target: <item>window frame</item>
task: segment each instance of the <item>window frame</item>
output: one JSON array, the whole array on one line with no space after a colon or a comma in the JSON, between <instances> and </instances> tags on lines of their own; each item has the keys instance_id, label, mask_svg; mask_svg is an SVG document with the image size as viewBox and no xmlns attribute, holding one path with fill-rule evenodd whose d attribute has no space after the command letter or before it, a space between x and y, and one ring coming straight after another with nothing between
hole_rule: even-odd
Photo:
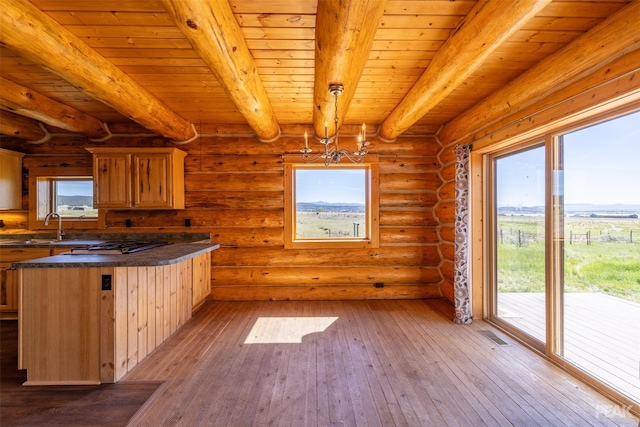
<instances>
[{"instance_id":1,"label":"window frame","mask_svg":"<svg viewBox=\"0 0 640 427\"><path fill-rule=\"evenodd\" d=\"M285 158L284 169L284 203L285 207L284 218L284 245L285 249L345 248L350 249L379 248L379 167L377 155L367 155L366 161L359 163L333 164L327 166L323 164L303 163L293 158ZM365 171L365 208L366 234L365 238L302 239L296 238L296 231L295 170L300 169L325 169L327 168L357 169Z\"/></svg>"}]
</instances>

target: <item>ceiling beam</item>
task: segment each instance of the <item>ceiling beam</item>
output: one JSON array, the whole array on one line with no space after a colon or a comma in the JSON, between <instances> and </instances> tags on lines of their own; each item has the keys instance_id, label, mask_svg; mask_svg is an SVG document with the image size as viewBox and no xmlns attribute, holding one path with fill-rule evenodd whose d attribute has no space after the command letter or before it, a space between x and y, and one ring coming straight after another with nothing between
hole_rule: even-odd
<instances>
[{"instance_id":1,"label":"ceiling beam","mask_svg":"<svg viewBox=\"0 0 640 427\"><path fill-rule=\"evenodd\" d=\"M383 122L378 131L378 136L385 140L393 140L414 124L454 90L469 76L503 43L548 4L551 0L526 0L502 2L485 0L479 2L467 16L458 30L450 37L436 54L425 71L401 102Z\"/></svg>"},{"instance_id":2,"label":"ceiling beam","mask_svg":"<svg viewBox=\"0 0 640 427\"><path fill-rule=\"evenodd\" d=\"M196 0L162 0L165 7L194 49L205 62L255 133L264 142L277 139L280 134L279 126L265 89L257 70L257 65L247 46L245 39L227 0L204 1Z\"/></svg>"},{"instance_id":3,"label":"ceiling beam","mask_svg":"<svg viewBox=\"0 0 640 427\"><path fill-rule=\"evenodd\" d=\"M192 124L177 114L106 59L69 31L26 0L2 0L0 11L0 41L17 53L64 79L77 88L91 97L108 105L127 117L154 132L178 142L184 142L197 136Z\"/></svg>"},{"instance_id":4,"label":"ceiling beam","mask_svg":"<svg viewBox=\"0 0 640 427\"><path fill-rule=\"evenodd\" d=\"M51 136L41 125L38 121L2 110L0 110L0 134L14 137L26 140L31 143L42 143L49 139Z\"/></svg>"},{"instance_id":5,"label":"ceiling beam","mask_svg":"<svg viewBox=\"0 0 640 427\"><path fill-rule=\"evenodd\" d=\"M318 2L316 18L315 71L313 122L316 136L325 137L325 123L329 123L329 133L331 137L336 133L333 128L335 104L334 98L329 91L329 84L342 84L345 88L339 98L338 125L342 124L354 95L370 52L377 29L380 24L387 0L324 0Z\"/></svg>"},{"instance_id":6,"label":"ceiling beam","mask_svg":"<svg viewBox=\"0 0 640 427\"><path fill-rule=\"evenodd\" d=\"M640 2L632 2L560 50L544 59L524 73L445 125L438 134L441 141L449 144L466 137L472 133L490 125L508 114L512 114L526 107L544 96L561 89L595 68L599 68L634 50L640 49L640 11Z\"/></svg>"},{"instance_id":7,"label":"ceiling beam","mask_svg":"<svg viewBox=\"0 0 640 427\"><path fill-rule=\"evenodd\" d=\"M10 81L0 77L0 109L34 119L54 127L85 135L93 139L102 139L107 138L111 135L105 128L102 122L95 118L54 100L46 96Z\"/></svg>"}]
</instances>

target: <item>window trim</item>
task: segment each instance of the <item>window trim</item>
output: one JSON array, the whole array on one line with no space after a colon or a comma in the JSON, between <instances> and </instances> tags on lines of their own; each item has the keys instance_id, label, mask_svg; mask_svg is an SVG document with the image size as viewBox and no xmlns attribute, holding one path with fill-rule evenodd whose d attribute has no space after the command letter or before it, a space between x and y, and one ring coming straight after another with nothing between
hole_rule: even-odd
<instances>
[{"instance_id":1,"label":"window trim","mask_svg":"<svg viewBox=\"0 0 640 427\"><path fill-rule=\"evenodd\" d=\"M33 230L56 230L58 221L54 221L47 226L44 225L44 218L50 212L52 199L50 179L57 179L65 177L78 178L84 177L93 179L93 171L91 167L53 167L49 168L31 168L29 171L29 228ZM97 228L101 213L99 212L98 217L82 218L76 218L62 217L63 229L76 229Z\"/></svg>"},{"instance_id":2,"label":"window trim","mask_svg":"<svg viewBox=\"0 0 640 427\"><path fill-rule=\"evenodd\" d=\"M322 169L328 167L323 164L301 163L299 159L285 158L284 169L284 249L348 248L352 249L379 248L379 167L377 155L367 155L365 163L331 164L328 168L359 169L366 169L366 185L365 194L367 229L367 238L339 239L295 239L296 214L295 207L295 168L310 169L315 168Z\"/></svg>"}]
</instances>

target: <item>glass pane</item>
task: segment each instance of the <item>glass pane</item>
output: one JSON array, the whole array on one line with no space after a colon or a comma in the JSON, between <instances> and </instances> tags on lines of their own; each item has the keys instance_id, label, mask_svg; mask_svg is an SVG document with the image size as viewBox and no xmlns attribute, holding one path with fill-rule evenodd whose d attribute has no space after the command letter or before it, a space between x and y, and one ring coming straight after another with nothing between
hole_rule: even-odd
<instances>
[{"instance_id":1,"label":"glass pane","mask_svg":"<svg viewBox=\"0 0 640 427\"><path fill-rule=\"evenodd\" d=\"M82 180L56 179L54 187L56 192L54 199L56 204L55 211L64 217L97 217L98 213L93 207L93 180Z\"/></svg>"},{"instance_id":2,"label":"glass pane","mask_svg":"<svg viewBox=\"0 0 640 427\"><path fill-rule=\"evenodd\" d=\"M541 342L545 342L545 162L544 145L496 159L495 164L496 203L494 239L497 250L495 256L497 289L495 311L494 315L518 328Z\"/></svg>"},{"instance_id":3,"label":"glass pane","mask_svg":"<svg viewBox=\"0 0 640 427\"><path fill-rule=\"evenodd\" d=\"M324 169L295 169L296 233L296 239L342 239L367 238L366 231L366 168L353 169L339 168L328 168Z\"/></svg>"},{"instance_id":4,"label":"glass pane","mask_svg":"<svg viewBox=\"0 0 640 427\"><path fill-rule=\"evenodd\" d=\"M562 141L564 168L564 209L565 215L564 236L564 358L634 399L640 402L640 379L637 372L640 362L640 219L640 126L640 113L636 113L564 135Z\"/></svg>"}]
</instances>

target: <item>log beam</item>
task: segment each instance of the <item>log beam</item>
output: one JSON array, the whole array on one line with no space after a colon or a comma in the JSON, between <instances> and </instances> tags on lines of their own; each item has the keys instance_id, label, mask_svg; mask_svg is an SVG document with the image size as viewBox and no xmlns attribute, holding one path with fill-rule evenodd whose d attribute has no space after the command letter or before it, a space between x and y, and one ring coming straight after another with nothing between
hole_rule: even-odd
<instances>
[{"instance_id":1,"label":"log beam","mask_svg":"<svg viewBox=\"0 0 640 427\"><path fill-rule=\"evenodd\" d=\"M527 0L506 2L492 1L480 1L469 14L461 27L454 35L450 37L436 54L426 70L405 97L380 126L378 136L386 140L394 140L447 96L481 65L496 49L548 4L551 0Z\"/></svg>"},{"instance_id":2,"label":"log beam","mask_svg":"<svg viewBox=\"0 0 640 427\"><path fill-rule=\"evenodd\" d=\"M334 99L329 90L329 85L333 83L344 84L344 90L339 98L338 125L342 123L354 95L370 52L376 32L381 21L385 6L387 0L361 0L353 1L325 0L318 2L316 19L314 106L313 115L314 129L317 136L324 137L325 122L329 124L329 133L331 137L336 133L333 128L334 116Z\"/></svg>"},{"instance_id":3,"label":"log beam","mask_svg":"<svg viewBox=\"0 0 640 427\"><path fill-rule=\"evenodd\" d=\"M102 139L111 135L105 129L102 122L95 118L54 100L30 89L0 77L0 109L33 119L55 127L67 130L71 132L83 134L93 139Z\"/></svg>"},{"instance_id":4,"label":"log beam","mask_svg":"<svg viewBox=\"0 0 640 427\"><path fill-rule=\"evenodd\" d=\"M197 0L162 0L165 7L194 49L205 62L259 138L264 141L272 141L280 135L279 126L265 89L257 70L257 66L248 48L244 37L228 2L223 0L205 2Z\"/></svg>"},{"instance_id":5,"label":"log beam","mask_svg":"<svg viewBox=\"0 0 640 427\"><path fill-rule=\"evenodd\" d=\"M491 125L507 114L511 115L525 108L540 99L567 86L586 74L640 48L640 32L632 29L640 27L640 2L632 2L554 54L546 58L515 79L444 126L438 135L443 144L451 144L473 133Z\"/></svg>"},{"instance_id":6,"label":"log beam","mask_svg":"<svg viewBox=\"0 0 640 427\"><path fill-rule=\"evenodd\" d=\"M41 127L38 121L2 110L0 110L0 134L6 135L25 140L31 143L42 143L49 139L51 136L45 129Z\"/></svg>"},{"instance_id":7,"label":"log beam","mask_svg":"<svg viewBox=\"0 0 640 427\"><path fill-rule=\"evenodd\" d=\"M40 66L64 79L74 86L88 95L108 105L146 128L175 141L188 141L196 136L193 125L170 109L154 96L64 27L39 10L27 0L2 0L0 11L0 41L11 49Z\"/></svg>"}]
</instances>

